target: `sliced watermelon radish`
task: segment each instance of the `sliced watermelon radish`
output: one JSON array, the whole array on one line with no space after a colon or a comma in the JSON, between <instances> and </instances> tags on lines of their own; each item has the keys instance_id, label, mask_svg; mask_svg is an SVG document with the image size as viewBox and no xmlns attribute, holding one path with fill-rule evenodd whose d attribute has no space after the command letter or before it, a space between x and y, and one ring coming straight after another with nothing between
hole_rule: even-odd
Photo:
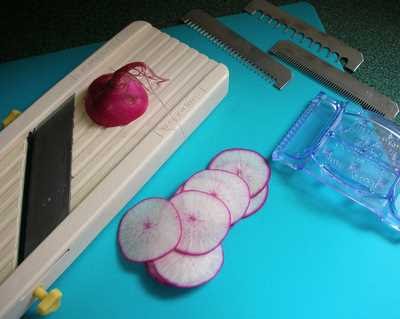
<instances>
[{"instance_id":1,"label":"sliced watermelon radish","mask_svg":"<svg viewBox=\"0 0 400 319\"><path fill-rule=\"evenodd\" d=\"M187 180L183 186L183 190L196 190L204 192L216 197L224 202L224 203L228 208L231 214L231 225L244 216L250 203L250 193L247 185L242 178L230 172L219 170L204 170L197 173Z\"/></svg>"},{"instance_id":2,"label":"sliced watermelon radish","mask_svg":"<svg viewBox=\"0 0 400 319\"><path fill-rule=\"evenodd\" d=\"M212 251L206 254L198 256L185 255L176 251L173 251L164 257L153 262L157 274L169 284L177 287L188 288L199 286L207 282L216 276L223 264L223 251L221 246L218 246Z\"/></svg>"},{"instance_id":3,"label":"sliced watermelon radish","mask_svg":"<svg viewBox=\"0 0 400 319\"><path fill-rule=\"evenodd\" d=\"M256 213L264 204L268 196L269 188L269 187L267 184L257 195L251 198L249 207L248 208L244 216L242 217L244 218L248 217Z\"/></svg>"},{"instance_id":4,"label":"sliced watermelon radish","mask_svg":"<svg viewBox=\"0 0 400 319\"><path fill-rule=\"evenodd\" d=\"M119 226L118 235L118 240L122 254L130 261L137 262L144 262L154 260L167 254L176 247L181 238L182 228L178 213L174 206L167 200L160 198L150 198L142 201L128 211L121 221Z\"/></svg>"},{"instance_id":5,"label":"sliced watermelon radish","mask_svg":"<svg viewBox=\"0 0 400 319\"><path fill-rule=\"evenodd\" d=\"M223 151L216 156L214 158L209 165L208 169L218 169L227 171L235 174L241 177L249 186L251 197L257 195L265 186L268 182L270 177L270 169L266 160L258 153L254 151L245 149L236 148Z\"/></svg>"},{"instance_id":6,"label":"sliced watermelon radish","mask_svg":"<svg viewBox=\"0 0 400 319\"><path fill-rule=\"evenodd\" d=\"M184 191L176 195L170 200L177 210L181 220L182 226L182 236L180 241L176 248L179 252L192 255L199 255L208 253L220 244L227 234L231 223L231 219L229 210L223 202L217 198L204 192L196 191Z\"/></svg>"}]
</instances>

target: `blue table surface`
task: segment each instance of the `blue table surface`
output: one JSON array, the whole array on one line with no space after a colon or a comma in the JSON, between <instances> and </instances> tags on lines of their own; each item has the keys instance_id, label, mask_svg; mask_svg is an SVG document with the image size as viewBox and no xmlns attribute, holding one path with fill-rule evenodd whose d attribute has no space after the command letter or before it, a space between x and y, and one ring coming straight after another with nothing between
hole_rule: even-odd
<instances>
[{"instance_id":1,"label":"blue table surface","mask_svg":"<svg viewBox=\"0 0 400 319\"><path fill-rule=\"evenodd\" d=\"M64 292L63 305L52 318L159 318L371 318L398 318L397 306L399 299L397 292L400 282L397 275L397 263L400 259L396 239L370 212L304 175L272 163L269 200L259 213L241 222L233 228L224 242L225 262L220 274L205 286L187 291L159 285L149 277L142 264L129 264L121 258L116 243L116 233L119 222L126 210L142 199L151 196L170 196L180 183L195 172L204 168L211 157L224 148L241 147L254 149L268 157L283 135L309 101L321 90L334 94L313 80L293 69L294 79L280 92L241 63L184 25L165 29L166 32L228 66L230 70L230 92L210 116L132 199L53 285ZM95 44L0 65L0 116L5 116L12 107L25 108L101 45ZM221 20L263 49L268 49L279 39L289 38L290 34L245 14L225 17ZM305 2L282 7L288 12L323 30L322 25L313 7ZM37 318L32 307L27 314L27 318ZM307 48L310 44L305 41L301 44Z\"/></svg>"}]
</instances>

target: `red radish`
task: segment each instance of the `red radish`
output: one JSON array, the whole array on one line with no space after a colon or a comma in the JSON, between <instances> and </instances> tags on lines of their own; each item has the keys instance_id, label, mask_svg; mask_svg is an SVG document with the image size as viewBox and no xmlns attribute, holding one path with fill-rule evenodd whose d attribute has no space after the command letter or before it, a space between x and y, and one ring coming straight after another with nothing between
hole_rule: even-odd
<instances>
[{"instance_id":1,"label":"red radish","mask_svg":"<svg viewBox=\"0 0 400 319\"><path fill-rule=\"evenodd\" d=\"M193 255L201 255L209 252L219 245L226 236L230 226L231 222L230 212L226 206L221 200L206 193L198 191L184 191L176 195L170 200L177 210L182 222L182 236L176 250L182 253Z\"/></svg>"},{"instance_id":2,"label":"red radish","mask_svg":"<svg viewBox=\"0 0 400 319\"><path fill-rule=\"evenodd\" d=\"M187 180L183 186L183 190L196 190L205 192L223 201L228 208L231 214L231 222L232 224L239 220L246 212L250 202L250 194L249 189L246 183L243 179L232 173L220 170L204 170L197 173Z\"/></svg>"},{"instance_id":3,"label":"red radish","mask_svg":"<svg viewBox=\"0 0 400 319\"><path fill-rule=\"evenodd\" d=\"M167 80L157 76L144 62L134 62L126 65L117 70L116 72L102 75L93 81L89 87L85 102L86 112L93 121L101 126L110 127L126 125L138 118L146 111L148 104L148 96L146 90L152 90L150 81L154 81L158 84ZM147 89L141 81L143 77L150 87Z\"/></svg>"},{"instance_id":4,"label":"red radish","mask_svg":"<svg viewBox=\"0 0 400 319\"><path fill-rule=\"evenodd\" d=\"M182 228L179 216L176 209L169 201L159 198L150 198L140 202L126 213L120 223L118 233L118 241L124 257L130 261L137 262L145 262L157 259L167 254L176 247L181 238Z\"/></svg>"},{"instance_id":5,"label":"red radish","mask_svg":"<svg viewBox=\"0 0 400 319\"><path fill-rule=\"evenodd\" d=\"M250 216L257 212L264 204L268 196L269 188L269 187L267 184L262 190L261 192L260 192L255 196L251 198L249 207L248 208L243 218L249 217Z\"/></svg>"},{"instance_id":6,"label":"red radish","mask_svg":"<svg viewBox=\"0 0 400 319\"><path fill-rule=\"evenodd\" d=\"M198 256L193 256L182 254L176 251L170 253L162 258L153 262L157 274L169 284L177 287L186 288L195 287L204 284L216 276L223 264L223 251L221 246L218 246L212 251L206 254Z\"/></svg>"},{"instance_id":7,"label":"red radish","mask_svg":"<svg viewBox=\"0 0 400 319\"><path fill-rule=\"evenodd\" d=\"M235 174L241 177L249 186L251 198L259 193L268 183L270 176L270 169L266 160L258 153L254 151L245 149L236 148L234 149L229 149L221 152L213 159L209 165L208 169L218 169L227 171Z\"/></svg>"}]
</instances>

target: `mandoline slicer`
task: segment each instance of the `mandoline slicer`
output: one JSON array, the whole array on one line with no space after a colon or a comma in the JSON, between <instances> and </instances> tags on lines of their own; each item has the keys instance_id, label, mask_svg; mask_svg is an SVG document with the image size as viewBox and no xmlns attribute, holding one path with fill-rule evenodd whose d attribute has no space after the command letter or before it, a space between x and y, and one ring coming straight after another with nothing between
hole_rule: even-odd
<instances>
[{"instance_id":1,"label":"mandoline slicer","mask_svg":"<svg viewBox=\"0 0 400 319\"><path fill-rule=\"evenodd\" d=\"M0 133L0 314L0 318L19 318L32 302L32 291L40 285L47 287L61 274L110 220L156 171L206 117L228 92L228 69L222 65L142 21L137 21L125 28L39 99L14 122ZM17 266L22 204L24 200L24 188L25 170L30 164L27 156L28 136L72 98L74 102L70 182L69 212L50 234ZM169 80L156 89L156 94L151 94L148 110L141 118L126 126L105 129L94 124L87 116L84 110L84 100L87 87L99 75L112 72L131 61L142 61L149 65L157 74Z\"/></svg>"}]
</instances>

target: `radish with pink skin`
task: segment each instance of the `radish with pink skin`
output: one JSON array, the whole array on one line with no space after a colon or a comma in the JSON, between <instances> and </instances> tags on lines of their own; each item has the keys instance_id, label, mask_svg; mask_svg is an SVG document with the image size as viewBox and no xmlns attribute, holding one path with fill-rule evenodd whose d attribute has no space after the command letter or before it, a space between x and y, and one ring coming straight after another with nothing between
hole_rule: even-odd
<instances>
[{"instance_id":1,"label":"radish with pink skin","mask_svg":"<svg viewBox=\"0 0 400 319\"><path fill-rule=\"evenodd\" d=\"M182 236L176 248L179 252L192 255L201 255L209 252L219 245L227 234L231 223L231 218L229 210L223 202L217 198L204 192L196 191L182 191L181 193L174 196L170 201L177 210L181 220L182 226Z\"/></svg>"},{"instance_id":2,"label":"radish with pink skin","mask_svg":"<svg viewBox=\"0 0 400 319\"><path fill-rule=\"evenodd\" d=\"M268 184L258 194L250 199L250 204L244 216L242 217L244 218L248 217L254 214L259 210L261 209L265 202L268 196L269 188Z\"/></svg>"},{"instance_id":3,"label":"radish with pink skin","mask_svg":"<svg viewBox=\"0 0 400 319\"><path fill-rule=\"evenodd\" d=\"M258 153L254 151L245 149L236 148L234 149L230 149L223 151L216 156L209 165L208 169L218 169L227 171L235 174L241 177L249 186L251 198L259 193L268 183L270 176L270 169L265 159Z\"/></svg>"},{"instance_id":4,"label":"radish with pink skin","mask_svg":"<svg viewBox=\"0 0 400 319\"><path fill-rule=\"evenodd\" d=\"M175 248L180 240L182 232L182 225L176 208L167 200L160 198L150 198L142 201L128 211L119 224L118 239L121 251L126 259L133 262L145 262L154 260L167 254Z\"/></svg>"},{"instance_id":5,"label":"radish with pink skin","mask_svg":"<svg viewBox=\"0 0 400 319\"><path fill-rule=\"evenodd\" d=\"M151 91L151 82L155 82L157 85L167 80L157 76L144 62L134 62L126 65L117 70L116 72L102 75L96 79L90 84L85 101L86 112L93 121L98 124L105 127L112 127L126 125L143 115L147 108L148 104L148 95L146 90ZM149 84L148 88L139 80L142 78Z\"/></svg>"},{"instance_id":6,"label":"radish with pink skin","mask_svg":"<svg viewBox=\"0 0 400 319\"><path fill-rule=\"evenodd\" d=\"M243 180L243 179L232 173L220 170L204 170L195 174L184 183L183 190L196 190L204 192L216 197L224 202L224 203L228 208L231 214L231 224L233 224L244 216L249 205L250 199L250 194L248 186Z\"/></svg>"},{"instance_id":7,"label":"radish with pink skin","mask_svg":"<svg viewBox=\"0 0 400 319\"><path fill-rule=\"evenodd\" d=\"M176 251L173 251L167 255L153 262L157 274L169 284L177 287L186 288L192 288L206 283L216 276L223 264L223 251L221 246L218 246L212 251L206 254L198 256L185 255Z\"/></svg>"}]
</instances>

